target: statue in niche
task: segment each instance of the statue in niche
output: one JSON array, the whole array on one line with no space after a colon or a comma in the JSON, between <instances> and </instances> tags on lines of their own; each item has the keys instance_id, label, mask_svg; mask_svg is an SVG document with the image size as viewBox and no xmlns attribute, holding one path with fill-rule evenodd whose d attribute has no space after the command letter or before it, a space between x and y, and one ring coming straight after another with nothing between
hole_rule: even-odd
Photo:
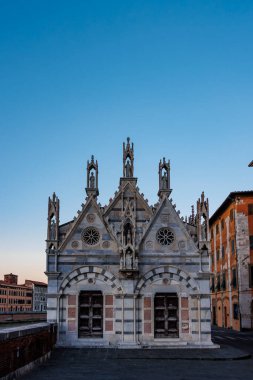
<instances>
[{"instance_id":1,"label":"statue in niche","mask_svg":"<svg viewBox=\"0 0 253 380\"><path fill-rule=\"evenodd\" d=\"M167 171L164 171L164 173L162 177L162 189L166 190L168 186L168 184Z\"/></svg>"},{"instance_id":2,"label":"statue in niche","mask_svg":"<svg viewBox=\"0 0 253 380\"><path fill-rule=\"evenodd\" d=\"M207 240L207 228L206 221L205 218L201 226L201 236L202 240Z\"/></svg>"},{"instance_id":3,"label":"statue in niche","mask_svg":"<svg viewBox=\"0 0 253 380\"><path fill-rule=\"evenodd\" d=\"M50 231L50 240L55 240L56 238L56 223L54 219L51 220Z\"/></svg>"},{"instance_id":4,"label":"statue in niche","mask_svg":"<svg viewBox=\"0 0 253 380\"><path fill-rule=\"evenodd\" d=\"M127 235L127 244L131 244L131 235L130 230L128 230Z\"/></svg>"},{"instance_id":5,"label":"statue in niche","mask_svg":"<svg viewBox=\"0 0 253 380\"><path fill-rule=\"evenodd\" d=\"M93 172L92 171L89 179L90 183L90 188L94 189L95 187L95 177Z\"/></svg>"},{"instance_id":6,"label":"statue in niche","mask_svg":"<svg viewBox=\"0 0 253 380\"><path fill-rule=\"evenodd\" d=\"M127 224L125 227L124 231L125 245L133 244L132 243L132 232L130 224Z\"/></svg>"},{"instance_id":7,"label":"statue in niche","mask_svg":"<svg viewBox=\"0 0 253 380\"><path fill-rule=\"evenodd\" d=\"M121 255L120 262L120 269L123 269L123 265L124 261L123 262L123 258Z\"/></svg>"},{"instance_id":8,"label":"statue in niche","mask_svg":"<svg viewBox=\"0 0 253 380\"><path fill-rule=\"evenodd\" d=\"M127 177L131 177L132 175L131 165L129 160L127 160L125 167L126 178Z\"/></svg>"},{"instance_id":9,"label":"statue in niche","mask_svg":"<svg viewBox=\"0 0 253 380\"><path fill-rule=\"evenodd\" d=\"M53 244L49 249L49 252L50 254L54 254L55 253L55 249Z\"/></svg>"},{"instance_id":10,"label":"statue in niche","mask_svg":"<svg viewBox=\"0 0 253 380\"><path fill-rule=\"evenodd\" d=\"M134 265L135 269L138 269L138 257L136 256L134 261Z\"/></svg>"},{"instance_id":11,"label":"statue in niche","mask_svg":"<svg viewBox=\"0 0 253 380\"><path fill-rule=\"evenodd\" d=\"M128 250L126 254L126 268L128 269L132 269L133 261L132 255L131 251Z\"/></svg>"}]
</instances>

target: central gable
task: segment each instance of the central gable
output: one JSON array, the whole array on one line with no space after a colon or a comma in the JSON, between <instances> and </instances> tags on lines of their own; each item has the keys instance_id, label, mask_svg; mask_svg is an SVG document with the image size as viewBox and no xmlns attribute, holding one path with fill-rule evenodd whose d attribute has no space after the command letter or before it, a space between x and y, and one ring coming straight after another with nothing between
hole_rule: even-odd
<instances>
[{"instance_id":1,"label":"central gable","mask_svg":"<svg viewBox=\"0 0 253 380\"><path fill-rule=\"evenodd\" d=\"M108 222L108 225L118 242L122 244L121 238L124 225L129 220L134 225L136 236L136 244L138 244L141 240L146 227L151 219L153 215L152 209L148 204L147 200L144 199L144 195L140 194L139 190L132 181L122 181L119 190L115 195L108 206L105 210L104 215L105 220Z\"/></svg>"}]
</instances>

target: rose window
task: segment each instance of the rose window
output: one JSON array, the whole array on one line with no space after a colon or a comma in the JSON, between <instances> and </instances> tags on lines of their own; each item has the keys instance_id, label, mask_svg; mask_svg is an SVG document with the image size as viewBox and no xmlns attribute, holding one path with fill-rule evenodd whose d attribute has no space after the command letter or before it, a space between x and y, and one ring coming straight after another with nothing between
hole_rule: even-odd
<instances>
[{"instance_id":1,"label":"rose window","mask_svg":"<svg viewBox=\"0 0 253 380\"><path fill-rule=\"evenodd\" d=\"M162 227L164 228L159 229L156 236L158 242L162 245L170 245L174 240L174 235L172 231L168 228L166 227Z\"/></svg>"},{"instance_id":2,"label":"rose window","mask_svg":"<svg viewBox=\"0 0 253 380\"><path fill-rule=\"evenodd\" d=\"M85 244L90 245L95 245L99 242L100 236L98 230L93 227L89 227L85 229L84 229L82 233L82 239Z\"/></svg>"}]
</instances>

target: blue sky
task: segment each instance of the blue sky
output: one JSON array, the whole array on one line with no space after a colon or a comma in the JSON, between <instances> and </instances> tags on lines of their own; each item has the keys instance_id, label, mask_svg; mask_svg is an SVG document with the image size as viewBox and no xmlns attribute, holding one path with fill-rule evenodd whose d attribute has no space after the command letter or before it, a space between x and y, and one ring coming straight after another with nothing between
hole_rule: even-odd
<instances>
[{"instance_id":1,"label":"blue sky","mask_svg":"<svg viewBox=\"0 0 253 380\"><path fill-rule=\"evenodd\" d=\"M171 160L171 176L172 196L182 216L188 213L203 189L209 198L211 214L231 191L253 189L253 170L246 166L253 158L252 142L253 138L253 48L253 2L245 0L165 1L160 0L130 1L8 1L0 0L0 97L1 159L0 218L1 236L0 251L1 259L0 278L11 271L20 275L20 282L27 278L44 280L47 198L55 190L61 201L60 219L63 223L73 218L85 197L85 173L87 160L93 153L99 162L100 203L106 204L117 188L122 171L122 143L129 135L135 144L135 174L139 179L139 187L152 204L157 201L158 163L163 156Z\"/></svg>"}]
</instances>

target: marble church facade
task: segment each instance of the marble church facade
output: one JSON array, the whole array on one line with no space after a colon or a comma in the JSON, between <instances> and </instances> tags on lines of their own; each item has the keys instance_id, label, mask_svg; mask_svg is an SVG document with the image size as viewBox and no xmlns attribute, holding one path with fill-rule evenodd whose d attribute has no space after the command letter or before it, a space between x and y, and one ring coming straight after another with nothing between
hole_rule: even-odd
<instances>
[{"instance_id":1,"label":"marble church facade","mask_svg":"<svg viewBox=\"0 0 253 380\"><path fill-rule=\"evenodd\" d=\"M76 218L66 223L59 225L60 202L55 193L48 200L47 262L46 273L48 277L48 322L58 322L58 344L68 346L154 347L182 346L195 347L213 347L211 340L209 250L210 252L208 202L203 193L197 203L196 215L192 214L189 218L181 218L170 198L170 162L164 159L160 161L158 169L158 202L152 207L140 192L134 174L134 147L129 138L123 145L123 175L120 179L119 186L113 197L106 206L101 206L97 199L99 193L98 180L99 176L98 165L93 156L87 164L86 192L87 196Z\"/></svg>"}]
</instances>

